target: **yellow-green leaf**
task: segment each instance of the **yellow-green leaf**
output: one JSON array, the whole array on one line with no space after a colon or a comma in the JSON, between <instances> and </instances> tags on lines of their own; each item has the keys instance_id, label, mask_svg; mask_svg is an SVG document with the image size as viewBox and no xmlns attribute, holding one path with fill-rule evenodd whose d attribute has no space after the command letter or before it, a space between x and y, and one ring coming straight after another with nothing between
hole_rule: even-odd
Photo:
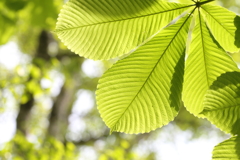
<instances>
[{"instance_id":1,"label":"yellow-green leaf","mask_svg":"<svg viewBox=\"0 0 240 160\"><path fill-rule=\"evenodd\" d=\"M181 96L183 77L185 51L188 28L189 28L190 17L189 15L179 20L179 22L165 29L127 58L119 61L103 75L99 82L97 93L97 102L99 111L106 124L111 130L111 132L115 131L129 133L141 133L148 132L167 124L174 119L181 104Z\"/></svg>"},{"instance_id":2,"label":"yellow-green leaf","mask_svg":"<svg viewBox=\"0 0 240 160\"><path fill-rule=\"evenodd\" d=\"M236 13L230 11L220 6L210 5L203 5L202 8L203 13L205 13L207 24L211 32L220 45L227 51L232 52L236 52L240 50L240 17L236 15Z\"/></svg>"},{"instance_id":3,"label":"yellow-green leaf","mask_svg":"<svg viewBox=\"0 0 240 160\"><path fill-rule=\"evenodd\" d=\"M207 90L213 82L219 76L223 73L238 70L237 65L233 61L216 41L210 32L206 25L199 10L196 14L196 25L193 31L193 39L190 46L190 50L189 55L186 61L186 66L184 78L183 97L184 104L189 112L193 113L194 115L198 115L203 109L203 100Z\"/></svg>"},{"instance_id":4,"label":"yellow-green leaf","mask_svg":"<svg viewBox=\"0 0 240 160\"><path fill-rule=\"evenodd\" d=\"M237 136L233 137L231 137L231 138L221 143L214 147L214 149L212 153L213 154L212 159L213 160L239 160L240 158L240 138Z\"/></svg>"},{"instance_id":5,"label":"yellow-green leaf","mask_svg":"<svg viewBox=\"0 0 240 160\"><path fill-rule=\"evenodd\" d=\"M205 115L205 117L219 128L225 132L233 134L233 135L240 134L240 72L228 72L224 74L223 74L215 81L207 92L204 101L204 111L201 113Z\"/></svg>"},{"instance_id":6,"label":"yellow-green leaf","mask_svg":"<svg viewBox=\"0 0 240 160\"><path fill-rule=\"evenodd\" d=\"M121 56L133 52L138 47L148 41L158 32L175 18L194 5L190 5L166 2L158 0L86 0L71 0L65 4L59 16L55 32L68 48L81 56L92 59L108 59Z\"/></svg>"}]
</instances>

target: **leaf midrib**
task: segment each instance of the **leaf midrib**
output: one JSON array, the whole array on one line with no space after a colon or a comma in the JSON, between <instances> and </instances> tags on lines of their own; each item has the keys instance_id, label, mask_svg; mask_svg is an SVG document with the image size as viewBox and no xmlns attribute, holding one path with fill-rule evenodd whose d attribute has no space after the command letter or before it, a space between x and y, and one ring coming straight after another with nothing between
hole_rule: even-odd
<instances>
[{"instance_id":1,"label":"leaf midrib","mask_svg":"<svg viewBox=\"0 0 240 160\"><path fill-rule=\"evenodd\" d=\"M206 63L205 47L205 44L203 38L203 34L202 23L201 14L199 9L198 7L199 19L200 23L201 37L202 44L203 56L204 60L205 64L204 62L205 71L207 82L207 86L209 87L210 86L209 83L208 73Z\"/></svg>"},{"instance_id":2,"label":"leaf midrib","mask_svg":"<svg viewBox=\"0 0 240 160\"><path fill-rule=\"evenodd\" d=\"M227 31L230 35L234 37L234 36L230 31L229 33L228 29L223 26L215 17L204 8L202 6L202 9L210 15L219 25Z\"/></svg>"},{"instance_id":3,"label":"leaf midrib","mask_svg":"<svg viewBox=\"0 0 240 160\"><path fill-rule=\"evenodd\" d=\"M171 44L180 31L187 21L192 14L195 10L198 7L195 7L184 22L183 23L172 39L169 43L168 45L161 56L159 58L152 70L149 74L145 81L139 90L130 103L121 116L118 120L111 128L114 128L116 125L120 120L126 112L136 98L143 88L152 74L159 62L168 49Z\"/></svg>"},{"instance_id":4,"label":"leaf midrib","mask_svg":"<svg viewBox=\"0 0 240 160\"><path fill-rule=\"evenodd\" d=\"M138 16L129 18L116 20L112 21L104 22L97 23L86 25L79 26L70 28L61 29L57 29L53 32L60 32L64 31L77 29L87 27L98 25L100 25L110 23L122 21L125 21L133 19L141 18L155 15L160 14L167 12L171 12L172 11L181 9L191 7L196 5L194 4L186 6L178 8L177 8L170 10L158 12L146 15Z\"/></svg>"}]
</instances>

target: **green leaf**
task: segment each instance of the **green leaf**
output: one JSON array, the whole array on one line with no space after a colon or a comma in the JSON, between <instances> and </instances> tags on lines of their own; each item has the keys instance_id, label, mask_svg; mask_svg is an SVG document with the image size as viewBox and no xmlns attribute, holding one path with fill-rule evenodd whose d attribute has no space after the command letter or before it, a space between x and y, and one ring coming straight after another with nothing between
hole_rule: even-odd
<instances>
[{"instance_id":1,"label":"green leaf","mask_svg":"<svg viewBox=\"0 0 240 160\"><path fill-rule=\"evenodd\" d=\"M240 35L239 37L240 29L240 17L236 15L237 14L219 6L207 5L203 5L202 8L204 14L205 12L207 24L213 35L222 47L227 51L232 52L236 52L240 50Z\"/></svg>"},{"instance_id":2,"label":"green leaf","mask_svg":"<svg viewBox=\"0 0 240 160\"><path fill-rule=\"evenodd\" d=\"M204 111L201 113L205 115L205 117L219 128L224 131L228 133L230 133L234 135L240 133L240 72L228 72L224 74L223 74L215 81L207 92L204 101Z\"/></svg>"},{"instance_id":3,"label":"green leaf","mask_svg":"<svg viewBox=\"0 0 240 160\"><path fill-rule=\"evenodd\" d=\"M99 82L97 93L97 100L98 108L102 118L111 130L111 132L115 131L129 133L141 133L148 132L167 124L174 119L181 104L181 95L183 78L184 66L185 48L190 19L191 19L189 15L181 19L177 23L165 29L127 58L119 61L103 75Z\"/></svg>"},{"instance_id":4,"label":"green leaf","mask_svg":"<svg viewBox=\"0 0 240 160\"><path fill-rule=\"evenodd\" d=\"M214 147L214 149L212 153L213 154L212 159L213 160L239 160L240 158L240 138L237 136L233 137L231 137L231 138L221 143Z\"/></svg>"},{"instance_id":5,"label":"green leaf","mask_svg":"<svg viewBox=\"0 0 240 160\"><path fill-rule=\"evenodd\" d=\"M148 41L161 29L186 10L194 5L189 5L166 2L158 0L113 0L93 0L89 1L83 0L71 0L65 4L59 16L55 32L56 32L58 36L69 49L83 57L94 59L108 59L121 56L133 52L138 47Z\"/></svg>"},{"instance_id":6,"label":"green leaf","mask_svg":"<svg viewBox=\"0 0 240 160\"><path fill-rule=\"evenodd\" d=\"M231 71L235 71L238 70L237 65L233 61L226 53L218 44L213 37L206 25L199 10L196 14L196 25L193 31L193 39L190 46L190 51L189 56L186 61L186 66L184 78L183 96L183 100L187 110L197 116L203 109L203 102L204 96L206 92L214 80L223 73Z\"/></svg>"}]
</instances>

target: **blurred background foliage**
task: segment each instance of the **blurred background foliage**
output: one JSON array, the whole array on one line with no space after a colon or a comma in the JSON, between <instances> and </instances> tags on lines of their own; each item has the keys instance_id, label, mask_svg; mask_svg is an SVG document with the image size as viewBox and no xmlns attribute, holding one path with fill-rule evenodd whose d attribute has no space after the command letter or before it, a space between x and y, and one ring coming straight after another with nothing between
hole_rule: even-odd
<instances>
[{"instance_id":1,"label":"blurred background foliage","mask_svg":"<svg viewBox=\"0 0 240 160\"><path fill-rule=\"evenodd\" d=\"M94 95L98 79L116 60L102 61L104 62L88 60L72 53L61 43L53 32L58 14L65 1L61 0L1 0L0 3L0 118L0 160L66 160L85 159L118 160L138 159L139 160L164 159L162 148L171 143L173 148L180 135L185 136L186 143L195 139L205 138L210 139L214 136L220 137L221 140L227 137L204 119L198 119L190 114L182 107L175 121L164 127L150 133L135 135L129 135L121 133L114 133L109 136L109 130L103 123L97 110ZM223 0L214 2L226 7L235 12L240 14L240 4L238 0ZM233 53L233 57L236 62L240 62L240 53ZM191 0L178 0L183 3L189 3ZM11 49L15 49L16 54L11 55ZM9 57L7 62L4 57ZM8 46L4 51L4 46Z\"/></svg>"}]
</instances>

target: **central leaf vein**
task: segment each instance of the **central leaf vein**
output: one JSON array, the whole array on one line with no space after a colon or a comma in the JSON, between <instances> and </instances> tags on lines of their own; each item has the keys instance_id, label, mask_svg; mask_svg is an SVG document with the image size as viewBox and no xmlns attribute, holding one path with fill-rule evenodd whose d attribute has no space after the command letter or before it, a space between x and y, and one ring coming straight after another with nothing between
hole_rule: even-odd
<instances>
[{"instance_id":1,"label":"central leaf vein","mask_svg":"<svg viewBox=\"0 0 240 160\"><path fill-rule=\"evenodd\" d=\"M199 19L200 25L199 23L200 27L201 35L202 47L203 53L204 63L205 71L207 82L207 86L209 87L210 86L208 76L209 75L207 70L206 61L205 48L204 39L203 41L203 36L202 21L200 12L199 8L198 11Z\"/></svg>"},{"instance_id":2,"label":"central leaf vein","mask_svg":"<svg viewBox=\"0 0 240 160\"><path fill-rule=\"evenodd\" d=\"M140 18L147 17L160 14L173 11L185 8L188 8L194 6L194 5L195 4L186 6L173 9L159 12L154 13L146 15L139 16L123 19L122 19L111 21L104 22L91 24L87 25L84 25L70 28L60 29L56 29L55 31L56 33L59 32L70 30L72 30L80 28L88 27L92 26L105 24L110 23L116 22L129 20L134 19Z\"/></svg>"},{"instance_id":3,"label":"central leaf vein","mask_svg":"<svg viewBox=\"0 0 240 160\"><path fill-rule=\"evenodd\" d=\"M196 6L188 16L181 26L176 33L172 39L169 43L164 51L161 55L151 71L141 87L130 103L126 108L122 115L120 117L111 128L113 128L114 131L114 128L116 125L120 120L123 116L134 101L136 99L138 95L141 91L145 85L155 69L158 64L163 56L164 56L166 52L176 37L186 23L187 21L190 17L197 7Z\"/></svg>"},{"instance_id":4,"label":"central leaf vein","mask_svg":"<svg viewBox=\"0 0 240 160\"><path fill-rule=\"evenodd\" d=\"M220 23L222 22L220 22L210 13L204 8L202 6L202 9L212 17L218 24L232 36L234 37L234 36L228 29L224 27L225 26Z\"/></svg>"}]
</instances>

